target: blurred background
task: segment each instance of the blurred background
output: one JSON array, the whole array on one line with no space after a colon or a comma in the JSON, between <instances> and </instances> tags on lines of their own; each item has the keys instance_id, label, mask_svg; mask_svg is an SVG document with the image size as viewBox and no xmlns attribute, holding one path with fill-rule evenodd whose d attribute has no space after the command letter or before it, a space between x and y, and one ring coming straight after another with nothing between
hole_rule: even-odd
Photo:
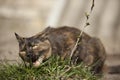
<instances>
[{"instance_id":1,"label":"blurred background","mask_svg":"<svg viewBox=\"0 0 120 80\"><path fill-rule=\"evenodd\" d=\"M22 36L29 37L34 35L38 33L48 26L55 27L61 26L65 25L75 27L81 29L82 29L84 24L85 24L85 13L89 11L92 4L92 0L0 0L0 60L19 61L18 50L19 52L17 40L14 35L14 31L15 32ZM91 25L86 28L85 32L92 36L100 38L104 45L108 55L106 63L108 65L120 65L120 0L95 0L95 6L93 11L90 17L89 21ZM118 76L114 75L115 78L113 80L120 80L120 78L118 79ZM109 80L112 78L110 76Z\"/></svg>"}]
</instances>

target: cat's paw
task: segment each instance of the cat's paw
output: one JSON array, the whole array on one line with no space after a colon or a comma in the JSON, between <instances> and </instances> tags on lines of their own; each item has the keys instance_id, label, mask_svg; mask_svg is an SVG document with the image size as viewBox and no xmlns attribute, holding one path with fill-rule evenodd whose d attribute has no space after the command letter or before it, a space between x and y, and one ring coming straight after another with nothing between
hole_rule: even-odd
<instances>
[{"instance_id":1,"label":"cat's paw","mask_svg":"<svg viewBox=\"0 0 120 80\"><path fill-rule=\"evenodd\" d=\"M37 61L33 63L33 67L38 68L40 66L40 62L38 61Z\"/></svg>"}]
</instances>

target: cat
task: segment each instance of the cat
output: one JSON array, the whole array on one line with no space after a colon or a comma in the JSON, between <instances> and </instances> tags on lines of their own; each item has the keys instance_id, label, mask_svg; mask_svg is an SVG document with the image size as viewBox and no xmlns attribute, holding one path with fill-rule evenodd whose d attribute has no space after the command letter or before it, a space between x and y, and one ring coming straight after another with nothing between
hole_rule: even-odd
<instances>
[{"instance_id":1,"label":"cat","mask_svg":"<svg viewBox=\"0 0 120 80\"><path fill-rule=\"evenodd\" d=\"M82 30L77 29L77 28L65 26L63 26L56 28L48 27L44 30L41 32L31 37L27 37L29 38L19 36L16 32L15 35L19 43L19 55L25 63L26 64L30 64L31 62L34 67L39 67L41 63L45 61L45 60L49 60L49 59L52 55L56 55L60 56L62 60L66 59L66 58L70 57L71 52L76 42L81 31ZM83 32L79 43L71 58L74 62L76 59L76 63L80 63L83 62L86 66L90 66L97 62L97 64L93 66L92 70L97 73L103 72L102 71L106 57L106 53L103 45L99 39L94 37L92 37L87 34Z\"/></svg>"}]
</instances>

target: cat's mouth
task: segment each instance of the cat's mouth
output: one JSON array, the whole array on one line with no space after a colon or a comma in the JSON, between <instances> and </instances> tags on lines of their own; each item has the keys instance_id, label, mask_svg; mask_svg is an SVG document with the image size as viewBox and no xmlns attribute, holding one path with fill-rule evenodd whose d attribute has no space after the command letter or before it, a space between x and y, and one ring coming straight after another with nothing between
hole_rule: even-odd
<instances>
[{"instance_id":1,"label":"cat's mouth","mask_svg":"<svg viewBox=\"0 0 120 80\"><path fill-rule=\"evenodd\" d=\"M32 63L36 62L39 58L39 56L33 55L31 57L27 57L27 61L31 63Z\"/></svg>"},{"instance_id":2,"label":"cat's mouth","mask_svg":"<svg viewBox=\"0 0 120 80\"><path fill-rule=\"evenodd\" d=\"M26 61L25 60L25 65L27 66L31 66L30 65L36 68L38 68L43 61L43 58L45 57L41 56L39 58L35 60L30 62Z\"/></svg>"},{"instance_id":3,"label":"cat's mouth","mask_svg":"<svg viewBox=\"0 0 120 80\"><path fill-rule=\"evenodd\" d=\"M31 61L29 61L27 62L31 64L29 65L33 65L32 66L37 68L38 66L39 68L40 64L51 56L51 46L49 49L40 51L39 52L40 55L33 55L30 57L27 58Z\"/></svg>"},{"instance_id":4,"label":"cat's mouth","mask_svg":"<svg viewBox=\"0 0 120 80\"><path fill-rule=\"evenodd\" d=\"M33 59L33 67L39 67L40 65L43 61L43 60L48 59L51 55L51 47L45 50L43 50L38 53L42 54L38 56L40 57L36 57L36 59Z\"/></svg>"},{"instance_id":5,"label":"cat's mouth","mask_svg":"<svg viewBox=\"0 0 120 80\"><path fill-rule=\"evenodd\" d=\"M44 56L40 56L34 63L33 61L33 67L37 67L35 68L39 67L42 62L43 62Z\"/></svg>"},{"instance_id":6,"label":"cat's mouth","mask_svg":"<svg viewBox=\"0 0 120 80\"><path fill-rule=\"evenodd\" d=\"M44 54L47 53L48 50L40 50L42 51L38 51L38 53L35 53L35 52L28 55L26 55L26 58L29 63L35 63L37 61L41 62L40 61L41 56L42 56L46 55Z\"/></svg>"}]
</instances>

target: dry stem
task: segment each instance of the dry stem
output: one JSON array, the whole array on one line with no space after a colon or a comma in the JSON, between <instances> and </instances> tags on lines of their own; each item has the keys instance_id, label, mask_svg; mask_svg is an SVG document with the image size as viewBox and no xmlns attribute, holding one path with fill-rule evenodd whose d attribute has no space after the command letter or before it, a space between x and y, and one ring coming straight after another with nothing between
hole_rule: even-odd
<instances>
[{"instance_id":1,"label":"dry stem","mask_svg":"<svg viewBox=\"0 0 120 80\"><path fill-rule=\"evenodd\" d=\"M86 12L85 17L86 15L86 20L85 25L81 31L78 38L77 39L77 40L72 50L70 56L70 60L71 58L73 55L73 54L75 51L79 42L80 42L80 39L83 33L85 28L90 25L88 21L91 14L93 10L95 3L94 5L95 0L92 0L92 4L91 9L88 15Z\"/></svg>"}]
</instances>

